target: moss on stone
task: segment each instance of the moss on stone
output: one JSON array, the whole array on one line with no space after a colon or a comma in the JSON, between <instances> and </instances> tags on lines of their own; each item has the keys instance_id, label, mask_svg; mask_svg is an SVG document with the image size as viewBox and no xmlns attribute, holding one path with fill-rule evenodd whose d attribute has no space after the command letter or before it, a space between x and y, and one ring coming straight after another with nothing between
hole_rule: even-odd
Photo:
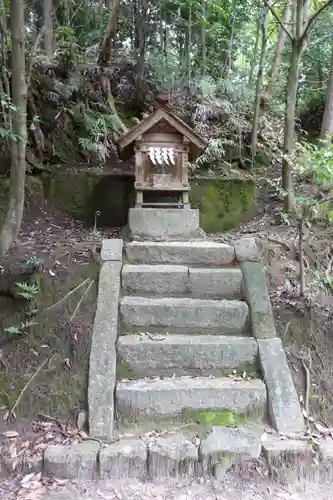
<instances>
[{"instance_id":1,"label":"moss on stone","mask_svg":"<svg viewBox=\"0 0 333 500\"><path fill-rule=\"evenodd\" d=\"M221 232L233 228L243 221L253 216L254 211L255 193L255 184L253 180L248 178L241 179L239 178L233 179L206 177L191 180L191 184L190 201L192 208L198 208L200 212L200 225L203 230L209 233Z\"/></svg>"},{"instance_id":2,"label":"moss on stone","mask_svg":"<svg viewBox=\"0 0 333 500\"><path fill-rule=\"evenodd\" d=\"M121 361L117 361L117 368L116 372L117 380L125 379L134 380L138 378L135 373L133 369L126 363Z\"/></svg>"},{"instance_id":3,"label":"moss on stone","mask_svg":"<svg viewBox=\"0 0 333 500\"><path fill-rule=\"evenodd\" d=\"M197 423L204 426L210 426L214 425L226 427L235 427L243 425L249 420L253 421L253 417L247 415L241 414L236 413L229 410L217 409L209 409L205 410L184 410L183 415L185 421L190 422Z\"/></svg>"}]
</instances>

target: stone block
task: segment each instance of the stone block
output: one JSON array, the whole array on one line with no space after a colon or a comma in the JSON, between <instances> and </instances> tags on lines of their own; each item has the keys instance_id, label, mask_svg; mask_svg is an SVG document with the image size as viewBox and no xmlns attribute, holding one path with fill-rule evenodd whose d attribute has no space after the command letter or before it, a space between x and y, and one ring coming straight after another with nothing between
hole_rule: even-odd
<instances>
[{"instance_id":1,"label":"stone block","mask_svg":"<svg viewBox=\"0 0 333 500\"><path fill-rule=\"evenodd\" d=\"M144 479L147 475L147 445L142 439L121 439L120 441L104 448L100 452L99 456L100 472L101 479L109 478L110 479L120 479L131 478Z\"/></svg>"},{"instance_id":2,"label":"stone block","mask_svg":"<svg viewBox=\"0 0 333 500\"><path fill-rule=\"evenodd\" d=\"M243 277L244 295L250 309L251 324L252 334L255 338L259 339L276 337L276 327L266 281L266 277L264 268L260 262L244 262L241 266Z\"/></svg>"},{"instance_id":3,"label":"stone block","mask_svg":"<svg viewBox=\"0 0 333 500\"><path fill-rule=\"evenodd\" d=\"M235 465L240 468L244 467L246 462L259 458L261 451L261 444L259 435L249 429L241 428L213 427L212 433L207 438L202 441L200 449L200 456L204 472L209 472L213 471L214 474L220 476L222 471L227 471L230 467Z\"/></svg>"},{"instance_id":4,"label":"stone block","mask_svg":"<svg viewBox=\"0 0 333 500\"><path fill-rule=\"evenodd\" d=\"M127 244L125 248L126 257L130 263L141 264L174 264L201 267L199 266L212 267L221 267L230 265L235 260L235 251L232 246L207 240L208 241L184 241L162 242L154 242L150 241L140 242L135 241Z\"/></svg>"},{"instance_id":5,"label":"stone block","mask_svg":"<svg viewBox=\"0 0 333 500\"><path fill-rule=\"evenodd\" d=\"M122 261L123 244L123 240L121 239L108 239L102 241L101 257L102 261Z\"/></svg>"},{"instance_id":6,"label":"stone block","mask_svg":"<svg viewBox=\"0 0 333 500\"><path fill-rule=\"evenodd\" d=\"M257 362L258 348L256 340L244 337L235 337L211 335L168 335L164 336L156 335L156 340L153 336L143 335L123 335L118 338L117 348L118 360L126 365L137 378L155 376L166 377L187 375L196 376L208 376L212 374L218 376L230 372L234 369L251 370L257 369Z\"/></svg>"},{"instance_id":7,"label":"stone block","mask_svg":"<svg viewBox=\"0 0 333 500\"><path fill-rule=\"evenodd\" d=\"M46 448L44 455L44 476L69 479L88 480L92 480L97 478L97 459L100 447L99 443L94 441L84 441L86 442L77 443L66 446L60 445L51 445Z\"/></svg>"},{"instance_id":8,"label":"stone block","mask_svg":"<svg viewBox=\"0 0 333 500\"><path fill-rule=\"evenodd\" d=\"M121 301L120 306L120 310L124 327L129 331L138 332L143 327L145 331L156 331L156 328L165 330L171 333L178 333L207 334L211 333L231 335L243 334L246 329L248 317L248 307L245 302L237 301L219 300L219 301L184 298L156 298L134 297L124 297Z\"/></svg>"},{"instance_id":9,"label":"stone block","mask_svg":"<svg viewBox=\"0 0 333 500\"><path fill-rule=\"evenodd\" d=\"M298 397L289 368L285 353L281 339L276 338L274 339L258 340L259 356L259 360L263 377L266 383L268 399L268 410L271 423L278 432L302 432L304 429L304 422Z\"/></svg>"},{"instance_id":10,"label":"stone block","mask_svg":"<svg viewBox=\"0 0 333 500\"><path fill-rule=\"evenodd\" d=\"M121 381L117 383L116 391L117 409L119 413L130 419L137 419L151 417L180 417L184 410L199 410L222 409L243 414L250 413L264 414L266 406L266 391L265 384L260 380L234 380L230 378L181 377L177 378L171 378L147 380Z\"/></svg>"},{"instance_id":11,"label":"stone block","mask_svg":"<svg viewBox=\"0 0 333 500\"><path fill-rule=\"evenodd\" d=\"M135 208L129 209L129 226L133 239L155 239L164 240L177 239L184 240L194 238L204 238L204 233L200 230L199 223L199 210L183 209Z\"/></svg>"},{"instance_id":12,"label":"stone block","mask_svg":"<svg viewBox=\"0 0 333 500\"><path fill-rule=\"evenodd\" d=\"M186 292L186 288L188 276L188 269L186 266L172 265L124 265L122 272L122 284L127 293L143 293L141 294L153 293L156 295L169 295L174 293L181 294Z\"/></svg>"},{"instance_id":13,"label":"stone block","mask_svg":"<svg viewBox=\"0 0 333 500\"><path fill-rule=\"evenodd\" d=\"M193 298L204 298L219 299L223 298L228 299L239 299L242 295L242 282L243 278L241 270L237 268L225 269L211 269L189 268L188 291Z\"/></svg>"},{"instance_id":14,"label":"stone block","mask_svg":"<svg viewBox=\"0 0 333 500\"><path fill-rule=\"evenodd\" d=\"M327 439L320 440L319 452L320 464L320 476L322 481L326 482L330 481L331 483L333 479L333 442L331 438Z\"/></svg>"},{"instance_id":15,"label":"stone block","mask_svg":"<svg viewBox=\"0 0 333 500\"><path fill-rule=\"evenodd\" d=\"M176 434L165 437L156 438L148 443L148 467L149 477L152 478L164 477L191 476L195 473L198 465L198 449L188 438L179 434Z\"/></svg>"},{"instance_id":16,"label":"stone block","mask_svg":"<svg viewBox=\"0 0 333 500\"><path fill-rule=\"evenodd\" d=\"M90 434L95 437L103 438L108 440L112 438L113 432L114 404L114 389L116 381L116 342L118 331L118 310L120 283L120 275L122 263L109 261L103 264L100 272L97 305L93 329L89 368L88 396L89 414L89 424Z\"/></svg>"},{"instance_id":17,"label":"stone block","mask_svg":"<svg viewBox=\"0 0 333 500\"><path fill-rule=\"evenodd\" d=\"M260 260L260 255L259 250L256 244L255 238L249 237L244 237L234 243L236 259L239 263L248 262L256 262Z\"/></svg>"},{"instance_id":18,"label":"stone block","mask_svg":"<svg viewBox=\"0 0 333 500\"><path fill-rule=\"evenodd\" d=\"M296 482L307 479L314 479L318 472L318 467L314 460L315 456L310 441L299 440L295 439L282 439L278 436L266 436L262 443L263 455L267 461L271 475L274 479L286 484L290 484Z\"/></svg>"}]
</instances>

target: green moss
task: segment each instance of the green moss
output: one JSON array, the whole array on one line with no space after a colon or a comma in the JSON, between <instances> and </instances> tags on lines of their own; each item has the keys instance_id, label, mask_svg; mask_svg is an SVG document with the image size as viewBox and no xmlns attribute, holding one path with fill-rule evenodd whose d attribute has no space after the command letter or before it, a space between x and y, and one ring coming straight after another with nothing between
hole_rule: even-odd
<instances>
[{"instance_id":1,"label":"green moss","mask_svg":"<svg viewBox=\"0 0 333 500\"><path fill-rule=\"evenodd\" d=\"M212 233L221 232L235 227L241 222L252 216L254 212L255 190L255 182L251 179L239 179L211 178L204 178L192 179L191 184L190 201L192 208L198 208L200 212L200 225L205 232Z\"/></svg>"},{"instance_id":2,"label":"green moss","mask_svg":"<svg viewBox=\"0 0 333 500\"><path fill-rule=\"evenodd\" d=\"M228 410L210 409L205 410L186 410L183 412L184 418L187 422L197 423L204 426L210 426L214 425L226 427L235 427L243 425L250 419L253 421L253 418L243 414L239 414Z\"/></svg>"},{"instance_id":3,"label":"green moss","mask_svg":"<svg viewBox=\"0 0 333 500\"><path fill-rule=\"evenodd\" d=\"M124 362L118 361L117 364L117 369L116 373L117 377L117 380L125 379L134 380L138 378L133 370L128 364Z\"/></svg>"},{"instance_id":4,"label":"green moss","mask_svg":"<svg viewBox=\"0 0 333 500\"><path fill-rule=\"evenodd\" d=\"M63 174L43 174L42 179L44 187L45 197L53 203L62 211L74 217L92 223L94 214L91 208L94 190L100 179L94 175L89 176L84 174L80 175L67 173Z\"/></svg>"}]
</instances>

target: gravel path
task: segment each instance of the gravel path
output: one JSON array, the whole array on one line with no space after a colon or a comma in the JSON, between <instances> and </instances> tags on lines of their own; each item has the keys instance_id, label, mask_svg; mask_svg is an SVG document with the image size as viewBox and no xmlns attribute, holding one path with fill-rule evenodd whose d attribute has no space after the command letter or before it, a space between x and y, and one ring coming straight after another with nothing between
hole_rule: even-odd
<instances>
[{"instance_id":1,"label":"gravel path","mask_svg":"<svg viewBox=\"0 0 333 500\"><path fill-rule=\"evenodd\" d=\"M208 480L189 481L173 480L167 480L151 483L142 483L133 479L114 482L109 481L96 483L81 481L69 482L61 481L46 485L33 483L29 486L21 487L14 481L0 483L0 500L333 500L333 490L331 485L324 485L308 484L306 488L298 486L284 488L273 484L268 481L257 482L230 475L219 485Z\"/></svg>"}]
</instances>

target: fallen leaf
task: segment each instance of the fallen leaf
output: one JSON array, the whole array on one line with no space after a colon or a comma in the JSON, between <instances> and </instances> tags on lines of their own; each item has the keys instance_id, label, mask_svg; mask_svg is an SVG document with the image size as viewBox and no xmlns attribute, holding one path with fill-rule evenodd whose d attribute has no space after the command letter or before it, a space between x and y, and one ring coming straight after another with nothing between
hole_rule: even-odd
<instances>
[{"instance_id":1,"label":"fallen leaf","mask_svg":"<svg viewBox=\"0 0 333 500\"><path fill-rule=\"evenodd\" d=\"M13 430L9 430L4 432L1 434L5 437L10 439L19 437L20 436L18 432Z\"/></svg>"}]
</instances>

